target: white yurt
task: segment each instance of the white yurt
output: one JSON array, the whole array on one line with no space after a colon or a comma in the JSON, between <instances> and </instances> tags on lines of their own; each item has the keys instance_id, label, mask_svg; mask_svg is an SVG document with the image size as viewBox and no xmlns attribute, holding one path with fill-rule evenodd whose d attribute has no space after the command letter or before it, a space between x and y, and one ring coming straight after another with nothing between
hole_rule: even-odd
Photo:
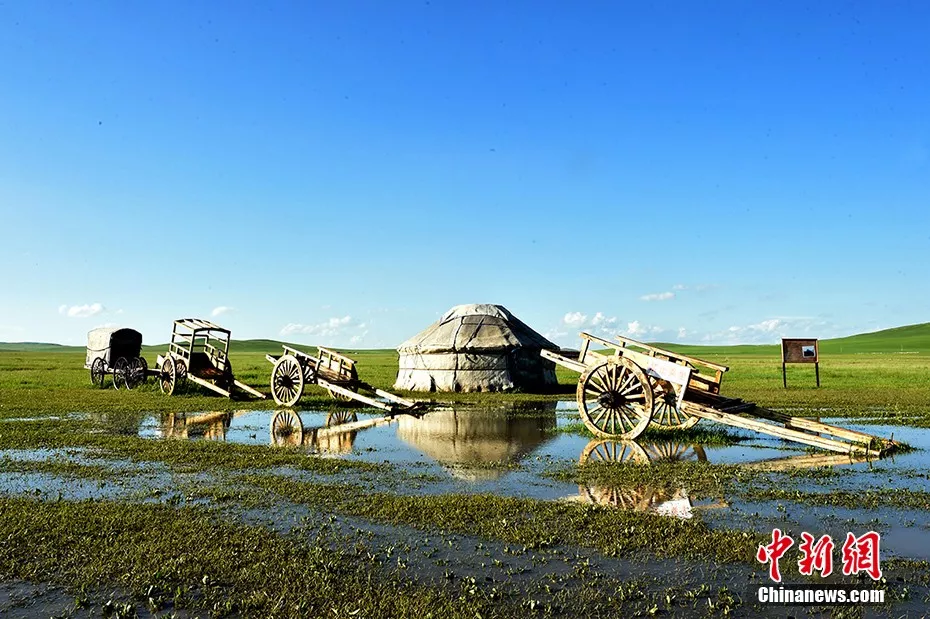
<instances>
[{"instance_id":1,"label":"white yurt","mask_svg":"<svg viewBox=\"0 0 930 619\"><path fill-rule=\"evenodd\" d=\"M558 351L559 347L546 339L515 317L504 306L487 304L457 305L444 314L441 319L399 346L399 369L394 388L417 391L452 391L459 392L520 390L534 392L551 390L557 383L554 364L540 356L541 349Z\"/></svg>"}]
</instances>

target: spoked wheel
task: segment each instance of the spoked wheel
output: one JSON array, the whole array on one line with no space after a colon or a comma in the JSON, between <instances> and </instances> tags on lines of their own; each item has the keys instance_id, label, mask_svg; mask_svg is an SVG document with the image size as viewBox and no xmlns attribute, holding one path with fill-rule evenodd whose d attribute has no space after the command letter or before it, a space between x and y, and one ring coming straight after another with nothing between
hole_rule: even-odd
<instances>
[{"instance_id":1,"label":"spoked wheel","mask_svg":"<svg viewBox=\"0 0 930 619\"><path fill-rule=\"evenodd\" d=\"M188 372L188 368L186 362L182 360L178 359L174 361L176 376L176 383L181 384L186 380Z\"/></svg>"},{"instance_id":2,"label":"spoked wheel","mask_svg":"<svg viewBox=\"0 0 930 619\"><path fill-rule=\"evenodd\" d=\"M628 440L595 439L586 445L579 459L580 464L600 462L609 463L649 463L649 457L641 445L634 441Z\"/></svg>"},{"instance_id":3,"label":"spoked wheel","mask_svg":"<svg viewBox=\"0 0 930 619\"><path fill-rule=\"evenodd\" d=\"M280 446L300 446L303 442L303 426L301 418L295 411L289 410L280 410L275 413L271 422L271 440L273 445Z\"/></svg>"},{"instance_id":4,"label":"spoked wheel","mask_svg":"<svg viewBox=\"0 0 930 619\"><path fill-rule=\"evenodd\" d=\"M606 361L587 369L579 380L576 396L581 417L586 426L596 435L604 438L633 439L640 435L650 423L653 409L653 393L648 377L635 363L624 357L611 357Z\"/></svg>"},{"instance_id":5,"label":"spoked wheel","mask_svg":"<svg viewBox=\"0 0 930 619\"><path fill-rule=\"evenodd\" d=\"M707 460L706 454L702 446L674 441L663 441L644 445L643 447L650 462L683 462L690 461L694 462Z\"/></svg>"},{"instance_id":6,"label":"spoked wheel","mask_svg":"<svg viewBox=\"0 0 930 619\"><path fill-rule=\"evenodd\" d=\"M116 361L113 368L113 380L114 386L118 391L122 386L129 389L129 361L124 357L119 357Z\"/></svg>"},{"instance_id":7,"label":"spoked wheel","mask_svg":"<svg viewBox=\"0 0 930 619\"><path fill-rule=\"evenodd\" d=\"M170 358L166 358L163 362L160 368L159 383L162 392L167 395L170 395L174 392L177 380L177 375L174 361Z\"/></svg>"},{"instance_id":8,"label":"spoked wheel","mask_svg":"<svg viewBox=\"0 0 930 619\"><path fill-rule=\"evenodd\" d=\"M293 355L283 355L275 363L271 379L271 389L273 397L276 403L282 406L290 407L295 405L303 394L304 386L304 373L298 360Z\"/></svg>"},{"instance_id":9,"label":"spoked wheel","mask_svg":"<svg viewBox=\"0 0 930 619\"><path fill-rule=\"evenodd\" d=\"M338 393L332 390L328 390L331 397L335 400L344 402L348 402L354 400L351 397L340 393ZM357 387L353 385L349 384L339 385L343 388L353 392L357 391Z\"/></svg>"},{"instance_id":10,"label":"spoked wheel","mask_svg":"<svg viewBox=\"0 0 930 619\"><path fill-rule=\"evenodd\" d=\"M356 413L351 411L339 410L328 413L325 424L326 427L336 426L357 421L358 418Z\"/></svg>"},{"instance_id":11,"label":"spoked wheel","mask_svg":"<svg viewBox=\"0 0 930 619\"><path fill-rule=\"evenodd\" d=\"M105 376L106 374L104 361L100 358L95 358L91 365L90 374L92 384L100 388L104 387Z\"/></svg>"},{"instance_id":12,"label":"spoked wheel","mask_svg":"<svg viewBox=\"0 0 930 619\"><path fill-rule=\"evenodd\" d=\"M691 428L700 421L699 417L692 416L680 410L678 406L678 396L672 383L661 379L654 379L652 385L654 396L654 407L651 421L652 427L659 429L674 430L681 430Z\"/></svg>"},{"instance_id":13,"label":"spoked wheel","mask_svg":"<svg viewBox=\"0 0 930 619\"><path fill-rule=\"evenodd\" d=\"M646 511L652 503L654 495L651 489L647 486L625 488L609 487L579 486L579 492L591 504L622 508L637 511Z\"/></svg>"},{"instance_id":14,"label":"spoked wheel","mask_svg":"<svg viewBox=\"0 0 930 619\"><path fill-rule=\"evenodd\" d=\"M142 357L134 357L130 363L127 379L127 388L132 389L146 382L148 370L147 361Z\"/></svg>"}]
</instances>

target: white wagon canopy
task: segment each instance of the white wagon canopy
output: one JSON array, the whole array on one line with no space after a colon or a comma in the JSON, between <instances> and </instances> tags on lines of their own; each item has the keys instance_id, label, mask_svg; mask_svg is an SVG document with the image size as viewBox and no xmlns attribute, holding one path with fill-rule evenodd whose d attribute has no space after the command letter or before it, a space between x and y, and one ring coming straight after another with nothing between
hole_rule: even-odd
<instances>
[{"instance_id":1,"label":"white wagon canopy","mask_svg":"<svg viewBox=\"0 0 930 619\"><path fill-rule=\"evenodd\" d=\"M548 391L557 385L554 364L540 356L540 350L558 351L559 347L536 332L514 316L504 306L487 304L457 305L445 313L440 320L399 346L399 369L394 388L417 391L452 391L459 392L524 390L529 391Z\"/></svg>"}]
</instances>

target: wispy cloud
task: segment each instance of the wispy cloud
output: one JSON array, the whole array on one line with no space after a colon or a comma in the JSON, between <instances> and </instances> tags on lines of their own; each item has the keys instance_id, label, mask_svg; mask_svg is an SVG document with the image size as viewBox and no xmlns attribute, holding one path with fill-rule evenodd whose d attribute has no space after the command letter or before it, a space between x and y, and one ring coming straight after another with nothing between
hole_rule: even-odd
<instances>
[{"instance_id":1,"label":"wispy cloud","mask_svg":"<svg viewBox=\"0 0 930 619\"><path fill-rule=\"evenodd\" d=\"M640 297L640 300L649 302L654 301L666 301L675 298L675 293L670 291L665 292L648 294L647 294Z\"/></svg>"},{"instance_id":2,"label":"wispy cloud","mask_svg":"<svg viewBox=\"0 0 930 619\"><path fill-rule=\"evenodd\" d=\"M211 317L216 317L233 312L235 308L227 306L218 306L213 309L211 313Z\"/></svg>"},{"instance_id":3,"label":"wispy cloud","mask_svg":"<svg viewBox=\"0 0 930 619\"><path fill-rule=\"evenodd\" d=\"M77 305L70 306L66 304L60 305L58 309L59 314L72 318L88 318L100 314L105 311L105 307L99 303L91 303L93 304Z\"/></svg>"},{"instance_id":4,"label":"wispy cloud","mask_svg":"<svg viewBox=\"0 0 930 619\"><path fill-rule=\"evenodd\" d=\"M822 317L788 316L782 316L763 319L757 322L743 325L733 325L722 331L704 334L700 339L702 342L723 345L748 344L771 344L776 343L783 337L806 336L820 338L836 337L845 334L845 330L839 325Z\"/></svg>"},{"instance_id":5,"label":"wispy cloud","mask_svg":"<svg viewBox=\"0 0 930 619\"><path fill-rule=\"evenodd\" d=\"M349 315L340 317L332 317L325 321L313 324L289 323L281 329L280 334L286 336L298 334L324 338L328 338L334 341L340 340L352 344L362 344L369 332L369 324L365 322L357 322Z\"/></svg>"}]
</instances>

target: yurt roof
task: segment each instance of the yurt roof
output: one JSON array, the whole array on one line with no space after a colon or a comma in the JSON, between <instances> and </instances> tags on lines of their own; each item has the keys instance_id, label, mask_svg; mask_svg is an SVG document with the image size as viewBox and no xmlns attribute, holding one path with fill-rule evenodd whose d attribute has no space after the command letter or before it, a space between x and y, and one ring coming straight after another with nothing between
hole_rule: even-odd
<instances>
[{"instance_id":1,"label":"yurt roof","mask_svg":"<svg viewBox=\"0 0 930 619\"><path fill-rule=\"evenodd\" d=\"M511 350L521 347L556 350L560 348L548 340L514 316L504 306L488 304L457 305L448 311L436 322L400 345L397 350L402 353L486 352Z\"/></svg>"}]
</instances>

